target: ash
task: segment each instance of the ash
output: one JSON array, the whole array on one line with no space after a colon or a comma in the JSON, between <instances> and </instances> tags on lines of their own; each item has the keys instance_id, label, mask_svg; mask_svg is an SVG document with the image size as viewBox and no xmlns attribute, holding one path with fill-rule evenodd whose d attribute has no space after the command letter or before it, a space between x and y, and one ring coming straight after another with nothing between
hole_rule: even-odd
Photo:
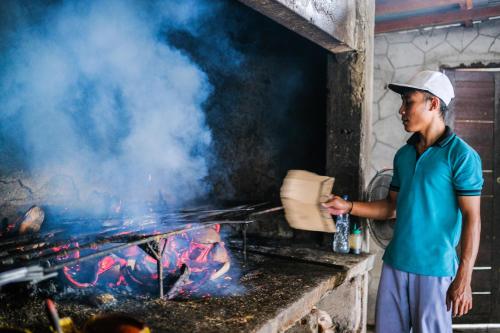
<instances>
[{"instance_id":1,"label":"ash","mask_svg":"<svg viewBox=\"0 0 500 333\"><path fill-rule=\"evenodd\" d=\"M57 281L47 281L34 287L12 286L3 289L0 294L0 301L3 305L0 311L0 326L29 329L33 332L50 332L48 319L45 314L43 302L45 298L50 297L54 299L57 305L60 317L70 317L78 328L83 327L84 323L95 315L109 313L122 313L141 320L155 332L223 332L252 331L257 329L267 321L274 318L280 310L287 307L320 283L334 274L343 274L339 270L331 267L250 253L245 264L239 254L234 254L234 260L238 262L241 271L234 273L232 268L226 276L231 277L237 275L242 288L238 293L224 292L218 295L196 295L196 297L180 297L174 300L158 299L155 293L147 292L140 293L128 287L109 289L78 289L60 285Z\"/></svg>"}]
</instances>

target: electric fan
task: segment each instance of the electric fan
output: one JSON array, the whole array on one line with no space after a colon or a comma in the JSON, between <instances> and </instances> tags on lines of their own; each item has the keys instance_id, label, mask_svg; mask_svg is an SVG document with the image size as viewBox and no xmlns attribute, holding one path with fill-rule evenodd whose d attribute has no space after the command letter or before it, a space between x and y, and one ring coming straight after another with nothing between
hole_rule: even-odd
<instances>
[{"instance_id":1,"label":"electric fan","mask_svg":"<svg viewBox=\"0 0 500 333\"><path fill-rule=\"evenodd\" d=\"M376 173L376 174L371 180L365 193L366 201L371 202L386 199L389 192L389 189L393 173L393 169L382 169ZM392 238L396 219L377 220L371 219L366 219L369 231L377 245L384 249L386 248Z\"/></svg>"}]
</instances>

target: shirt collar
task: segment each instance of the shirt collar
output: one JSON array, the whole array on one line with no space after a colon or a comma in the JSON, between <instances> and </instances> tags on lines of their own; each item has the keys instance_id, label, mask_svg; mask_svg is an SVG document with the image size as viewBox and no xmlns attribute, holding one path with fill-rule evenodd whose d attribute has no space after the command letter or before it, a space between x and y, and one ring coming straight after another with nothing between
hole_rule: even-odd
<instances>
[{"instance_id":1,"label":"shirt collar","mask_svg":"<svg viewBox=\"0 0 500 333\"><path fill-rule=\"evenodd\" d=\"M445 131L438 139L433 145L434 146L444 147L445 146L449 143L454 136L455 135L451 129L450 127L446 126ZM408 144L416 146L420 139L420 134L417 132L410 137L407 141Z\"/></svg>"}]
</instances>

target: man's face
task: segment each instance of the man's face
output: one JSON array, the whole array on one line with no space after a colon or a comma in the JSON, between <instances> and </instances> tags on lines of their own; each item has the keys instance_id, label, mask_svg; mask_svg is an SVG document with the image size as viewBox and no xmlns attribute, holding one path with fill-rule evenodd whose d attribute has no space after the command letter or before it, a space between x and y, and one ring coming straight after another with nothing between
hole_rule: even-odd
<instances>
[{"instance_id":1,"label":"man's face","mask_svg":"<svg viewBox=\"0 0 500 333\"><path fill-rule=\"evenodd\" d=\"M431 102L421 91L411 91L402 95L402 104L399 110L399 114L401 115L401 119L405 129L408 132L416 132L421 131L428 127L433 120L436 112L430 112Z\"/></svg>"}]
</instances>

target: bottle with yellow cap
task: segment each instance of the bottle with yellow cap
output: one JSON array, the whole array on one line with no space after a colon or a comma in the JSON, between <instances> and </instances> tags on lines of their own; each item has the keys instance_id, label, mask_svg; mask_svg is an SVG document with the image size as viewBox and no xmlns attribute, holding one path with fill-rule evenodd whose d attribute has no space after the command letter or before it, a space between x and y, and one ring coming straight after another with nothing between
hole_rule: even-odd
<instances>
[{"instance_id":1,"label":"bottle with yellow cap","mask_svg":"<svg viewBox=\"0 0 500 333\"><path fill-rule=\"evenodd\" d=\"M354 254L359 254L361 253L362 239L361 228L357 228L357 224L354 224L354 227L352 232L349 236L349 240L350 252Z\"/></svg>"}]
</instances>

